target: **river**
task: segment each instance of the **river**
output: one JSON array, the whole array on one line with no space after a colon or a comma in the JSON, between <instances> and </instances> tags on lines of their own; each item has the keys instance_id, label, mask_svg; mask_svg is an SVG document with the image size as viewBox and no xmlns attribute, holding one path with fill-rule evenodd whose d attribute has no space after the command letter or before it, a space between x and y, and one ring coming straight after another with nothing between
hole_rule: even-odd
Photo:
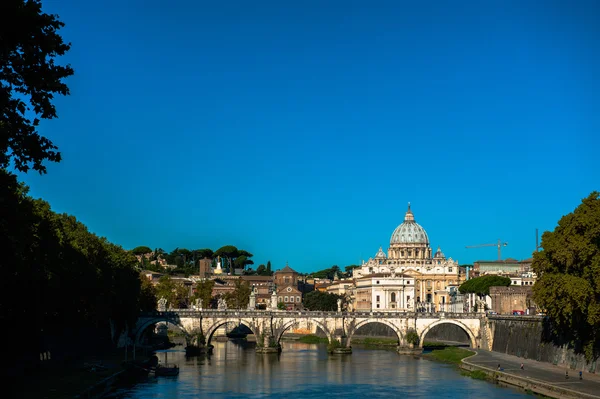
<instances>
[{"instance_id":1,"label":"river","mask_svg":"<svg viewBox=\"0 0 600 399\"><path fill-rule=\"evenodd\" d=\"M392 350L364 349L354 346L352 355L328 355L325 344L308 344L286 341L282 341L283 353L267 355L257 354L253 343L237 343L230 342L215 342L214 354L209 357L193 357L186 359L184 351L178 349L157 352L160 362L177 363L181 369L178 377L159 377L113 393L110 397L114 399L185 398L348 398L463 398L525 398L530 396L521 391L462 376L454 366L443 364L413 356L399 355Z\"/></svg>"}]
</instances>

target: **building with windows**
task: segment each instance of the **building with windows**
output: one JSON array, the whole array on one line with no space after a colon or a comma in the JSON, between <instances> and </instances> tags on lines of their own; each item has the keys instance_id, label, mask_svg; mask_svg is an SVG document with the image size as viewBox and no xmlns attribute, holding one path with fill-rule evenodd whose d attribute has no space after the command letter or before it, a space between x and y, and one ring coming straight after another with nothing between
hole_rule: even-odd
<instances>
[{"instance_id":1,"label":"building with windows","mask_svg":"<svg viewBox=\"0 0 600 399\"><path fill-rule=\"evenodd\" d=\"M291 310L302 309L302 292L299 288L298 273L292 269L287 264L284 268L275 272L274 274L274 278L278 303L283 303L286 309Z\"/></svg>"},{"instance_id":2,"label":"building with windows","mask_svg":"<svg viewBox=\"0 0 600 399\"><path fill-rule=\"evenodd\" d=\"M392 233L387 255L380 246L375 256L353 271L353 277L356 281L355 310L375 309L390 310L420 310L445 311L450 308L451 298L450 292L465 280L457 261L446 257L439 247L435 253L432 252L428 235L424 228L417 223L409 203L404 220Z\"/></svg>"}]
</instances>

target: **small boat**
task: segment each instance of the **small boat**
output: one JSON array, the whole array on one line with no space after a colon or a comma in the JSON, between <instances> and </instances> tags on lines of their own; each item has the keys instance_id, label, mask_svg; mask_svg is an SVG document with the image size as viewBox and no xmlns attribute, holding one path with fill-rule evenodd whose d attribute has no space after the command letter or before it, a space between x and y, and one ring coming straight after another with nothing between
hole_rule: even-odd
<instances>
[{"instance_id":1,"label":"small boat","mask_svg":"<svg viewBox=\"0 0 600 399\"><path fill-rule=\"evenodd\" d=\"M179 373L179 367L175 364L160 364L158 365L157 365L154 371L155 372L155 376L177 376Z\"/></svg>"}]
</instances>

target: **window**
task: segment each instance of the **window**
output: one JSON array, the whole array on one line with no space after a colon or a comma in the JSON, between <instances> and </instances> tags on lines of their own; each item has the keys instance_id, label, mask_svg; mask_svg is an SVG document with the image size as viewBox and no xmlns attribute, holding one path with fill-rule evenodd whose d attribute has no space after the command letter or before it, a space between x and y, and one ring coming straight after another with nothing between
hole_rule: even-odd
<instances>
[{"instance_id":1,"label":"window","mask_svg":"<svg viewBox=\"0 0 600 399\"><path fill-rule=\"evenodd\" d=\"M411 283L410 279L408 282L407 280L407 285L410 285Z\"/></svg>"},{"instance_id":2,"label":"window","mask_svg":"<svg viewBox=\"0 0 600 399\"><path fill-rule=\"evenodd\" d=\"M415 256L418 257L419 255L419 250L417 249L415 249Z\"/></svg>"},{"instance_id":3,"label":"window","mask_svg":"<svg viewBox=\"0 0 600 399\"><path fill-rule=\"evenodd\" d=\"M396 301L396 295L395 293L391 293L391 301L394 302Z\"/></svg>"},{"instance_id":4,"label":"window","mask_svg":"<svg viewBox=\"0 0 600 399\"><path fill-rule=\"evenodd\" d=\"M290 302L294 302L294 297L292 296L290 296L289 300L290 298Z\"/></svg>"},{"instance_id":5,"label":"window","mask_svg":"<svg viewBox=\"0 0 600 399\"><path fill-rule=\"evenodd\" d=\"M430 288L431 286L431 282L429 279L426 284L427 288Z\"/></svg>"},{"instance_id":6,"label":"window","mask_svg":"<svg viewBox=\"0 0 600 399\"><path fill-rule=\"evenodd\" d=\"M379 302L380 301L380 297L378 294L376 297L376 301Z\"/></svg>"},{"instance_id":7,"label":"window","mask_svg":"<svg viewBox=\"0 0 600 399\"><path fill-rule=\"evenodd\" d=\"M453 268L451 267L449 267L448 270L448 272L453 272Z\"/></svg>"},{"instance_id":8,"label":"window","mask_svg":"<svg viewBox=\"0 0 600 399\"><path fill-rule=\"evenodd\" d=\"M286 296L284 297L284 301L285 303L289 302L288 298L289 300L288 296Z\"/></svg>"},{"instance_id":9,"label":"window","mask_svg":"<svg viewBox=\"0 0 600 399\"><path fill-rule=\"evenodd\" d=\"M405 255L404 256L404 252L402 249L401 254L401 256L404 257Z\"/></svg>"},{"instance_id":10,"label":"window","mask_svg":"<svg viewBox=\"0 0 600 399\"><path fill-rule=\"evenodd\" d=\"M296 298L296 302L299 303L301 302L301 299L298 295Z\"/></svg>"},{"instance_id":11,"label":"window","mask_svg":"<svg viewBox=\"0 0 600 399\"><path fill-rule=\"evenodd\" d=\"M381 282L377 281L376 280L376 284L379 284Z\"/></svg>"},{"instance_id":12,"label":"window","mask_svg":"<svg viewBox=\"0 0 600 399\"><path fill-rule=\"evenodd\" d=\"M283 299L280 295L278 298L278 302L283 302Z\"/></svg>"},{"instance_id":13,"label":"window","mask_svg":"<svg viewBox=\"0 0 600 399\"><path fill-rule=\"evenodd\" d=\"M412 297L408 296L407 297L407 303L410 302L410 298Z\"/></svg>"},{"instance_id":14,"label":"window","mask_svg":"<svg viewBox=\"0 0 600 399\"><path fill-rule=\"evenodd\" d=\"M379 308L380 308L380 304L377 304L376 307Z\"/></svg>"}]
</instances>

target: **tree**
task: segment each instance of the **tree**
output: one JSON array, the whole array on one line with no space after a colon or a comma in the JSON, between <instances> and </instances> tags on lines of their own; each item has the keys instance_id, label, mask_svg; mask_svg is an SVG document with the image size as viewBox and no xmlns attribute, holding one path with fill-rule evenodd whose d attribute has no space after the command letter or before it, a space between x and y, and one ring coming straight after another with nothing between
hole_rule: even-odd
<instances>
[{"instance_id":1,"label":"tree","mask_svg":"<svg viewBox=\"0 0 600 399\"><path fill-rule=\"evenodd\" d=\"M61 156L56 147L48 138L40 136L37 130L40 119L51 119L57 116L55 107L52 102L55 94L68 95L70 91L63 80L73 74L72 66L61 66L55 63L57 57L62 56L70 49L70 44L64 43L62 37L56 32L65 25L56 16L42 13L40 0L3 0L0 7L0 168L6 169L12 160L16 169L26 173L31 167L41 174L46 173L45 160L60 162Z\"/></svg>"},{"instance_id":2,"label":"tree","mask_svg":"<svg viewBox=\"0 0 600 399\"><path fill-rule=\"evenodd\" d=\"M273 275L273 271L272 271L270 259L267 263L266 270L267 274L265 275L271 276Z\"/></svg>"},{"instance_id":3,"label":"tree","mask_svg":"<svg viewBox=\"0 0 600 399\"><path fill-rule=\"evenodd\" d=\"M339 272L339 268L336 264L330 268L311 273L312 277L322 279L334 279L335 275Z\"/></svg>"},{"instance_id":4,"label":"tree","mask_svg":"<svg viewBox=\"0 0 600 399\"><path fill-rule=\"evenodd\" d=\"M347 265L349 266L345 266L345 271L346 277L351 277L354 269L362 267L358 265Z\"/></svg>"},{"instance_id":5,"label":"tree","mask_svg":"<svg viewBox=\"0 0 600 399\"><path fill-rule=\"evenodd\" d=\"M194 295L194 299L198 298L202 300L202 304L203 308L210 308L212 300L212 291L215 284L214 280L202 280L197 283L196 288Z\"/></svg>"},{"instance_id":6,"label":"tree","mask_svg":"<svg viewBox=\"0 0 600 399\"><path fill-rule=\"evenodd\" d=\"M340 295L325 292L317 291L313 291L305 295L303 303L305 308L312 311L337 311L337 300L340 299L345 303L345 298Z\"/></svg>"},{"instance_id":7,"label":"tree","mask_svg":"<svg viewBox=\"0 0 600 399\"><path fill-rule=\"evenodd\" d=\"M135 248L130 251L135 255L144 255L149 254L153 252L151 248L147 246L139 246Z\"/></svg>"},{"instance_id":8,"label":"tree","mask_svg":"<svg viewBox=\"0 0 600 399\"><path fill-rule=\"evenodd\" d=\"M481 296L489 295L489 288L492 286L510 286L511 282L510 278L501 276L493 275L487 275L479 277L468 280L460 285L459 290L462 294L469 293L474 293Z\"/></svg>"},{"instance_id":9,"label":"tree","mask_svg":"<svg viewBox=\"0 0 600 399\"><path fill-rule=\"evenodd\" d=\"M53 356L66 357L85 347L85 342L94 341L96 349L112 344L123 330L134 327L144 296L140 275L137 269L137 259L132 253L92 233L72 215L54 213L47 202L27 196L28 188L17 182L16 176L0 168L0 241L5 252L0 259L0 315L21 328L20 337L28 345L18 348L18 353L9 353L13 348L6 348L12 361L2 375L23 374L23 369L27 364L37 366L40 353L52 348ZM26 292L26 295L15 295L14 292Z\"/></svg>"},{"instance_id":10,"label":"tree","mask_svg":"<svg viewBox=\"0 0 600 399\"><path fill-rule=\"evenodd\" d=\"M232 267L233 266L244 269L246 265L255 264L250 258L254 256L247 251L238 249L232 245L227 245L222 247L215 251L214 256L225 258L227 261L227 272L233 272Z\"/></svg>"},{"instance_id":11,"label":"tree","mask_svg":"<svg viewBox=\"0 0 600 399\"><path fill-rule=\"evenodd\" d=\"M227 303L228 308L235 309L243 309L247 308L251 291L249 283L238 279L235 282L235 287L234 291L229 293L225 294L224 298Z\"/></svg>"},{"instance_id":12,"label":"tree","mask_svg":"<svg viewBox=\"0 0 600 399\"><path fill-rule=\"evenodd\" d=\"M141 288L139 302L139 307L141 311L155 311L157 308L157 303L156 290L149 279L142 275L140 276L141 284Z\"/></svg>"},{"instance_id":13,"label":"tree","mask_svg":"<svg viewBox=\"0 0 600 399\"><path fill-rule=\"evenodd\" d=\"M546 311L556 336L575 343L575 350L584 352L588 360L596 359L600 352L600 193L594 191L571 213L562 217L553 232L545 231L542 236L541 251L535 252L532 267L538 278L533 287L534 299L537 304Z\"/></svg>"},{"instance_id":14,"label":"tree","mask_svg":"<svg viewBox=\"0 0 600 399\"><path fill-rule=\"evenodd\" d=\"M198 260L207 258L209 259L213 259L214 255L214 252L210 249L199 249L195 251L197 256L197 258Z\"/></svg>"},{"instance_id":15,"label":"tree","mask_svg":"<svg viewBox=\"0 0 600 399\"><path fill-rule=\"evenodd\" d=\"M266 275L266 268L264 264L260 264L257 268L256 273L261 276Z\"/></svg>"},{"instance_id":16,"label":"tree","mask_svg":"<svg viewBox=\"0 0 600 399\"><path fill-rule=\"evenodd\" d=\"M166 275L160 278L158 283L156 286L156 296L159 298L164 297L167 301L169 307L176 308L186 307L189 297L189 290L184 284L173 280L170 276Z\"/></svg>"}]
</instances>

